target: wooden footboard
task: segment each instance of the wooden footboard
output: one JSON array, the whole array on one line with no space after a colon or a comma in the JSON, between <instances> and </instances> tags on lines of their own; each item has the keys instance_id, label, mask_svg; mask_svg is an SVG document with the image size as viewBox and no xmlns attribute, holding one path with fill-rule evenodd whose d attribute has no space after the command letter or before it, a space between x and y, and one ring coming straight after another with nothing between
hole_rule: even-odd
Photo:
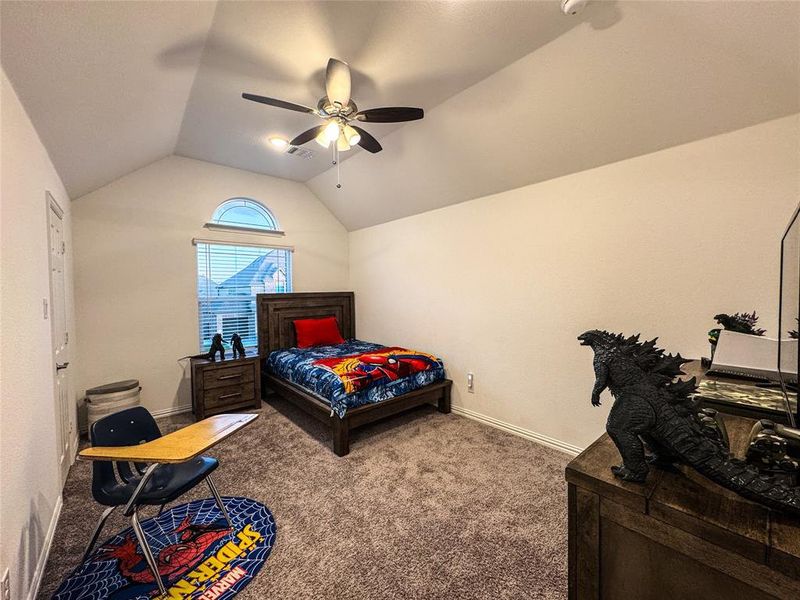
<instances>
[{"instance_id":1,"label":"wooden footboard","mask_svg":"<svg viewBox=\"0 0 800 600\"><path fill-rule=\"evenodd\" d=\"M331 417L331 409L328 404L320 400L300 386L273 375L264 374L264 384L261 389L268 386L280 396L331 428L334 453L340 457L349 453L349 433L354 428L371 423L426 403L435 403L440 412L449 413L451 409L451 393L452 381L447 379L438 381L418 389L385 401L364 405L348 410L344 419L335 414Z\"/></svg>"}]
</instances>

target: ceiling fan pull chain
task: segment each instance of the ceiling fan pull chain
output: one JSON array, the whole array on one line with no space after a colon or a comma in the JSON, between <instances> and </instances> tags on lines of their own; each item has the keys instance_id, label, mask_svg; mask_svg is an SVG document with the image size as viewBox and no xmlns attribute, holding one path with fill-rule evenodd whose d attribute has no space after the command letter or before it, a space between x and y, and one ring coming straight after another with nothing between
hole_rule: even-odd
<instances>
[{"instance_id":1,"label":"ceiling fan pull chain","mask_svg":"<svg viewBox=\"0 0 800 600\"><path fill-rule=\"evenodd\" d=\"M339 154L338 145L334 146L335 157L335 161L337 172L337 183L336 185L337 189L341 189L340 174L340 167Z\"/></svg>"}]
</instances>

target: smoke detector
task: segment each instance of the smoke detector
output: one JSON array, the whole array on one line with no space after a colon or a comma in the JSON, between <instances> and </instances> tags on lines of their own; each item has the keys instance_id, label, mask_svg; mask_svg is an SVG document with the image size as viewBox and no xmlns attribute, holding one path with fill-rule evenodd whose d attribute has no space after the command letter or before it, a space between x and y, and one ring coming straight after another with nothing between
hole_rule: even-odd
<instances>
[{"instance_id":1,"label":"smoke detector","mask_svg":"<svg viewBox=\"0 0 800 600\"><path fill-rule=\"evenodd\" d=\"M561 9L564 14L571 15L576 15L582 11L585 7L589 0L561 0Z\"/></svg>"}]
</instances>

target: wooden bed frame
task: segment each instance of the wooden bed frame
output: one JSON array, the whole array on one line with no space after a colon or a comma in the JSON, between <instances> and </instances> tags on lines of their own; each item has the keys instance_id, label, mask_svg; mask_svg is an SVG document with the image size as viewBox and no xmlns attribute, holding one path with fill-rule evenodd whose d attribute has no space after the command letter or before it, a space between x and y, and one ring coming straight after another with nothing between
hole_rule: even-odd
<instances>
[{"instance_id":1,"label":"wooden bed frame","mask_svg":"<svg viewBox=\"0 0 800 600\"><path fill-rule=\"evenodd\" d=\"M364 405L348 410L344 418L332 414L330 405L320 400L304 388L286 380L266 373L265 367L266 359L272 351L296 346L295 331L293 321L297 319L335 316L339 322L342 336L346 339L355 338L355 308L353 292L320 292L316 293L257 294L258 339L261 362L262 390L267 387L331 428L333 439L333 449L336 455L343 456L349 453L349 432L353 429L426 403L435 403L440 412L449 413L451 409L450 397L452 381L445 379L382 402Z\"/></svg>"}]
</instances>

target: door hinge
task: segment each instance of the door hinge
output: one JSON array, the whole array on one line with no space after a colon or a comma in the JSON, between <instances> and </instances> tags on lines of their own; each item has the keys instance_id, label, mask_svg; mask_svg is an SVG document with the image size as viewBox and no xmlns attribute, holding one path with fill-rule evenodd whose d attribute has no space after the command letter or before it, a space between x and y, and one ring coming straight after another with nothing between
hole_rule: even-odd
<instances>
[{"instance_id":1,"label":"door hinge","mask_svg":"<svg viewBox=\"0 0 800 600\"><path fill-rule=\"evenodd\" d=\"M65 332L65 344L68 344L69 342L69 333L67 332Z\"/></svg>"},{"instance_id":2,"label":"door hinge","mask_svg":"<svg viewBox=\"0 0 800 600\"><path fill-rule=\"evenodd\" d=\"M62 241L61 248L62 254L65 254L66 250L65 249L65 243L66 242Z\"/></svg>"}]
</instances>

